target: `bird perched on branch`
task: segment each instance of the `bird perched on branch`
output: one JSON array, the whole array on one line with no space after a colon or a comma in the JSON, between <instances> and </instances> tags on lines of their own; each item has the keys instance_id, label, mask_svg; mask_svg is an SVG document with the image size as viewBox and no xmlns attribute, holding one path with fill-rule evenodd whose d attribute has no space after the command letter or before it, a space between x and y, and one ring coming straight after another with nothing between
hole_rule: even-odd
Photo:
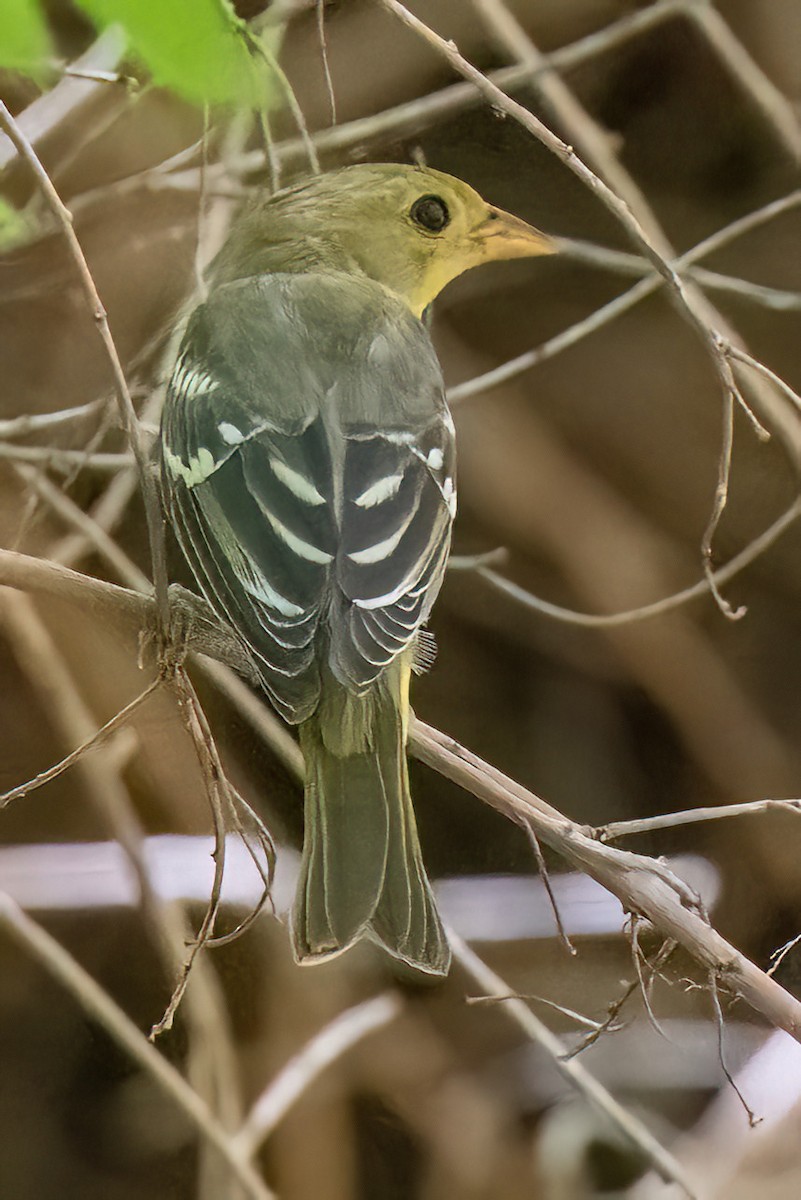
<instances>
[{"instance_id":1,"label":"bird perched on branch","mask_svg":"<svg viewBox=\"0 0 801 1200\"><path fill-rule=\"evenodd\" d=\"M443 579L456 505L454 438L440 367L421 315L447 283L467 269L489 261L550 253L552 245L538 230L487 203L464 182L430 169L385 164L348 167L310 180L260 203L238 226L213 266L209 295L189 322L168 392L162 427L163 480L167 505L180 545L208 602L244 643L274 708L298 729L306 768L304 849L292 920L294 956L303 963L329 957L368 935L399 960L432 976L446 974L451 956L424 868L409 791L406 760L410 673L431 657L424 627Z\"/></svg>"}]
</instances>

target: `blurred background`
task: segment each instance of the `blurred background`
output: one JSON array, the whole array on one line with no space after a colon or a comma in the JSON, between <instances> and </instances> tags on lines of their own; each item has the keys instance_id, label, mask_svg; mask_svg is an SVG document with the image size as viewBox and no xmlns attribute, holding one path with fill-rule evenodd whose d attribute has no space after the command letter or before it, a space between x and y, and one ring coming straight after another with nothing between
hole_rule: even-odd
<instances>
[{"instance_id":1,"label":"blurred background","mask_svg":"<svg viewBox=\"0 0 801 1200\"><path fill-rule=\"evenodd\" d=\"M709 353L660 288L594 329L581 325L646 274L619 224L554 156L461 83L440 56L374 1L239 6L241 16L285 25L280 56L325 170L351 161L427 161L565 242L558 257L491 266L454 282L435 306L431 329L452 393L460 456L455 562L433 615L439 659L413 689L415 711L579 822L592 825L801 792L801 530L797 506L801 419L789 396L751 369L737 375L770 440L736 408L729 502L714 538L714 564L725 565L789 512L780 535L722 590L741 619L729 619L708 593L659 616L604 626L537 609L535 597L577 614L631 611L698 583L721 455L723 399ZM393 1001L383 1021L314 1080L266 1140L259 1162L280 1200L503 1200L673 1196L611 1124L585 1104L501 1005L467 1004L480 989L459 967L436 989L399 984L369 946L308 972L293 966L283 919L302 832L301 793L286 755L203 670L192 672L229 775L278 843L277 919L266 910L242 937L199 958L173 1029L157 1043L233 1130L264 1088L337 1014L387 992ZM740 221L698 265L712 325L737 332L752 354L795 389L801 389L800 8L796 0L638 3L634 0L430 0L415 11L561 136L624 198L666 255L679 254ZM714 1007L701 972L681 950L663 954L653 930L639 932L652 1013L645 1011L620 905L547 855L575 958L559 942L529 843L518 828L416 762L411 781L427 864L450 923L572 1049L593 1029L630 992L614 1023L579 1060L683 1161L701 1196L795 1198L801 1191L798 1047L724 995L726 1062L763 1125L753 1132L720 1066ZM261 138L240 116L205 122L198 108L147 82L111 30L99 36L77 7L55 0L45 6L59 63L37 80L3 71L0 94L27 132L72 213L146 430L155 432L176 324L241 202L270 183ZM196 929L210 888L211 819L194 749L172 696L159 691L105 747L0 814L0 885L49 930L147 1032L169 1000L186 915ZM0 229L0 532L1 545L135 587L151 569L144 512L113 402L110 370L70 260L26 168L0 137L5 226ZM29 955L0 941L0 1195L15 1200L224 1200L241 1192L181 1113ZM104 624L90 608L0 591L0 791L14 788L58 760L143 690L136 640ZM716 927L761 966L799 930L798 814L776 812L642 833L619 844L671 860L712 906ZM232 930L260 896L253 865L232 846L221 927ZM282 184L304 176L310 164L291 112L270 115ZM468 382L540 346L541 360L496 381ZM119 842L147 850L149 880L136 879ZM788 953L776 977L792 991L801 983L798 957ZM191 584L175 547L170 547L171 579ZM75 408L68 420L19 421Z\"/></svg>"}]
</instances>

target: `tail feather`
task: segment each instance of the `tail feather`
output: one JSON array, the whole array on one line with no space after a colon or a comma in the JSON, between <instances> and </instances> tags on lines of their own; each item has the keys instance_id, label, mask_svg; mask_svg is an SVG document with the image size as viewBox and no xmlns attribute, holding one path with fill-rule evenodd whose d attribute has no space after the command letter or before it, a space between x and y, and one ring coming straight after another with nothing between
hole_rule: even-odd
<instances>
[{"instance_id":1,"label":"tail feather","mask_svg":"<svg viewBox=\"0 0 801 1200\"><path fill-rule=\"evenodd\" d=\"M377 939L403 961L431 974L442 975L447 973L450 963L450 951L423 862L409 788L405 748L398 763L398 794L402 802L391 807L388 854L383 888L372 921L372 930Z\"/></svg>"},{"instance_id":2,"label":"tail feather","mask_svg":"<svg viewBox=\"0 0 801 1200\"><path fill-rule=\"evenodd\" d=\"M343 759L326 750L312 719L301 728L301 742L306 763L304 850L294 916L294 935L298 958L333 954L361 937L380 896L384 878L388 830L387 807L381 792L376 793L376 771L366 754Z\"/></svg>"},{"instance_id":3,"label":"tail feather","mask_svg":"<svg viewBox=\"0 0 801 1200\"><path fill-rule=\"evenodd\" d=\"M355 697L333 681L327 685L327 702L299 729L306 767L304 854L292 918L293 944L299 962L336 955L361 937L369 936L400 961L431 975L445 975L449 967L450 953L422 860L408 782L401 668L384 676L367 696Z\"/></svg>"}]
</instances>

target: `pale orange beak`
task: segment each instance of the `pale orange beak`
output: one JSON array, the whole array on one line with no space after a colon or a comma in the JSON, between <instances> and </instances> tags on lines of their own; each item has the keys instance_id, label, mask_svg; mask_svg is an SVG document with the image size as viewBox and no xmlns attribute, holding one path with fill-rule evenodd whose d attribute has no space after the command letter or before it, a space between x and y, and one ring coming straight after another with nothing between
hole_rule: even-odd
<instances>
[{"instance_id":1,"label":"pale orange beak","mask_svg":"<svg viewBox=\"0 0 801 1200\"><path fill-rule=\"evenodd\" d=\"M473 231L472 236L481 246L487 260L500 260L557 253L557 248L554 242L546 235L521 219L498 208L489 205L487 218Z\"/></svg>"}]
</instances>

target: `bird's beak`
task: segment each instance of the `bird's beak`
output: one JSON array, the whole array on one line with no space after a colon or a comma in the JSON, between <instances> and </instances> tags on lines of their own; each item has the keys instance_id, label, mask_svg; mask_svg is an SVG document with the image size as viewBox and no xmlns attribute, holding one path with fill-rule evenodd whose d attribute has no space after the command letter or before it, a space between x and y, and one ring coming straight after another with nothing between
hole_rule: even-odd
<instances>
[{"instance_id":1,"label":"bird's beak","mask_svg":"<svg viewBox=\"0 0 801 1200\"><path fill-rule=\"evenodd\" d=\"M557 248L554 242L543 233L519 218L498 208L489 205L487 216L475 230L473 236L481 247L485 260L500 260L557 253Z\"/></svg>"}]
</instances>

